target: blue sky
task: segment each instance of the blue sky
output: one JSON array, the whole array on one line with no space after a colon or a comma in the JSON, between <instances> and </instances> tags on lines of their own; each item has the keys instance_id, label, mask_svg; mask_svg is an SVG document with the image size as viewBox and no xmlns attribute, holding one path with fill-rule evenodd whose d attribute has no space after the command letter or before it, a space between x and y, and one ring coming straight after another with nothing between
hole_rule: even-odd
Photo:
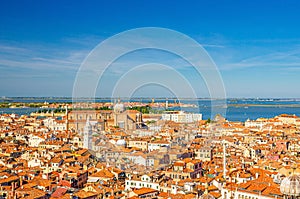
<instances>
[{"instance_id":1,"label":"blue sky","mask_svg":"<svg viewBox=\"0 0 300 199\"><path fill-rule=\"evenodd\" d=\"M129 29L143 27L160 27L172 29L185 34L199 42L211 56L221 73L228 97L283 97L300 98L299 86L300 82L300 26L299 1L187 1L74 1L11 1L0 1L0 96L71 96L76 74L82 62L91 50L102 41L118 33ZM146 51L120 60L114 65L130 65L134 63L145 63L155 60L159 63L165 63L167 59L171 59L169 55ZM167 63L178 67L180 72L188 77L192 82L194 77L199 82L200 96L207 97L208 93L200 77L195 77L193 71L188 68L183 67L185 63L179 61L175 63L171 61ZM103 90L99 89L99 96L108 95L118 77L113 75L113 67L106 73ZM137 91L137 95L167 95L167 90L146 86Z\"/></svg>"}]
</instances>

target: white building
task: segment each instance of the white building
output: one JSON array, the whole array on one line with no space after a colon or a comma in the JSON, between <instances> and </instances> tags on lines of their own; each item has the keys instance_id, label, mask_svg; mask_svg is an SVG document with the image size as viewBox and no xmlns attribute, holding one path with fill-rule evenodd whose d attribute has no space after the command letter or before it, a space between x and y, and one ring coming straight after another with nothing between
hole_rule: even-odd
<instances>
[{"instance_id":1,"label":"white building","mask_svg":"<svg viewBox=\"0 0 300 199\"><path fill-rule=\"evenodd\" d=\"M31 147L38 147L41 142L46 141L44 140L46 139L41 136L34 135L30 134L29 137L28 141L28 145Z\"/></svg>"},{"instance_id":2,"label":"white building","mask_svg":"<svg viewBox=\"0 0 300 199\"><path fill-rule=\"evenodd\" d=\"M153 141L148 143L148 151L150 152L156 150L161 150L161 147L170 147L170 146L169 142L161 140L157 140L159 141Z\"/></svg>"},{"instance_id":3,"label":"white building","mask_svg":"<svg viewBox=\"0 0 300 199\"><path fill-rule=\"evenodd\" d=\"M158 178L154 178L149 176L145 174L137 177L129 177L129 179L126 179L125 182L125 190L129 190L133 188L143 188L141 187L151 188L156 190L160 190L160 186Z\"/></svg>"},{"instance_id":4,"label":"white building","mask_svg":"<svg viewBox=\"0 0 300 199\"><path fill-rule=\"evenodd\" d=\"M28 167L41 167L42 166L41 161L40 159L36 158L33 159L29 161L28 162Z\"/></svg>"},{"instance_id":5,"label":"white building","mask_svg":"<svg viewBox=\"0 0 300 199\"><path fill-rule=\"evenodd\" d=\"M182 111L165 111L162 115L162 120L167 121L172 121L180 123L189 123L196 122L202 120L202 114L196 113L186 113Z\"/></svg>"},{"instance_id":6,"label":"white building","mask_svg":"<svg viewBox=\"0 0 300 199\"><path fill-rule=\"evenodd\" d=\"M134 131L136 132L135 133L137 137L141 137L152 136L155 134L155 131L153 130L139 129Z\"/></svg>"},{"instance_id":7,"label":"white building","mask_svg":"<svg viewBox=\"0 0 300 199\"><path fill-rule=\"evenodd\" d=\"M144 166L148 165L146 163L147 158L146 155L140 152L136 152L132 154L128 154L126 157L131 161L136 164L142 165Z\"/></svg>"},{"instance_id":8,"label":"white building","mask_svg":"<svg viewBox=\"0 0 300 199\"><path fill-rule=\"evenodd\" d=\"M58 120L54 118L48 117L50 118L47 118L43 120L44 126L45 126L52 130L58 130L62 131L67 130L67 122L63 120Z\"/></svg>"}]
</instances>

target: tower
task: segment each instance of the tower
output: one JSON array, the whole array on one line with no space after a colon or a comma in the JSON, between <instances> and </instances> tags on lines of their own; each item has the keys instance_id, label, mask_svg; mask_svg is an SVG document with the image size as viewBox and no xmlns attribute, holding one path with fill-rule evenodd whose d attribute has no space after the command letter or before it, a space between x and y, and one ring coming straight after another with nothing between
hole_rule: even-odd
<instances>
[{"instance_id":1,"label":"tower","mask_svg":"<svg viewBox=\"0 0 300 199\"><path fill-rule=\"evenodd\" d=\"M168 99L166 99L165 106L166 109L168 109Z\"/></svg>"},{"instance_id":2,"label":"tower","mask_svg":"<svg viewBox=\"0 0 300 199\"><path fill-rule=\"evenodd\" d=\"M114 105L114 124L115 126L119 126L121 128L127 129L127 114L125 113L125 109L124 104L119 101L121 100L118 100L118 103Z\"/></svg>"},{"instance_id":3,"label":"tower","mask_svg":"<svg viewBox=\"0 0 300 199\"><path fill-rule=\"evenodd\" d=\"M68 106L67 104L65 110L67 111L65 112L66 118L66 129L68 132L69 128L68 115Z\"/></svg>"},{"instance_id":4,"label":"tower","mask_svg":"<svg viewBox=\"0 0 300 199\"><path fill-rule=\"evenodd\" d=\"M83 147L88 149L92 149L92 126L89 120L89 119L88 117L86 124L84 128L84 132L83 135L84 133L83 140Z\"/></svg>"},{"instance_id":5,"label":"tower","mask_svg":"<svg viewBox=\"0 0 300 199\"><path fill-rule=\"evenodd\" d=\"M226 149L225 140L223 140L223 177L226 181Z\"/></svg>"}]
</instances>

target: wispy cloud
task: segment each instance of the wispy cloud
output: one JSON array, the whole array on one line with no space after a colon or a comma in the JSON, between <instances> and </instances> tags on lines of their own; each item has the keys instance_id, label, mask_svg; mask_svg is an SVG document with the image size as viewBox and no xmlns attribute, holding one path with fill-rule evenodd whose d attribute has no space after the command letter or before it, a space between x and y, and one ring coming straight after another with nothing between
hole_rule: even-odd
<instances>
[{"instance_id":1,"label":"wispy cloud","mask_svg":"<svg viewBox=\"0 0 300 199\"><path fill-rule=\"evenodd\" d=\"M10 44L4 43L6 44L0 44L0 64L2 75L6 70L6 77L15 77L16 70L18 74L23 72L24 76L32 77L35 75L40 75L47 74L47 76L51 75L51 74L55 76L58 72L68 73L77 71L81 63L87 55L89 51L85 49L78 50L68 49L62 49L59 47L55 48L46 46L28 45L12 43ZM24 73L27 69L31 73Z\"/></svg>"},{"instance_id":2,"label":"wispy cloud","mask_svg":"<svg viewBox=\"0 0 300 199\"><path fill-rule=\"evenodd\" d=\"M32 60L34 61L48 63L63 65L72 65L76 64L77 65L81 63L79 62L75 62L79 60L70 60L69 58L65 59L46 58L40 57L33 57Z\"/></svg>"},{"instance_id":3,"label":"wispy cloud","mask_svg":"<svg viewBox=\"0 0 300 199\"><path fill-rule=\"evenodd\" d=\"M91 48L96 47L94 46L98 44L107 38L96 35L87 35L89 36L71 37L66 37L62 39L62 42L83 47L87 47Z\"/></svg>"},{"instance_id":4,"label":"wispy cloud","mask_svg":"<svg viewBox=\"0 0 300 199\"><path fill-rule=\"evenodd\" d=\"M214 48L225 48L225 46L224 45L214 44L201 44L205 49L205 47Z\"/></svg>"},{"instance_id":5,"label":"wispy cloud","mask_svg":"<svg viewBox=\"0 0 300 199\"><path fill-rule=\"evenodd\" d=\"M267 54L246 58L233 63L229 63L225 64L223 69L227 70L240 69L248 68L265 67L271 67L272 69L276 69L276 68L280 69L284 69L291 68L300 67L300 52L299 50L283 52L275 52Z\"/></svg>"},{"instance_id":6,"label":"wispy cloud","mask_svg":"<svg viewBox=\"0 0 300 199\"><path fill-rule=\"evenodd\" d=\"M27 48L25 48L14 46L2 44L0 44L0 53L29 53L31 50Z\"/></svg>"}]
</instances>

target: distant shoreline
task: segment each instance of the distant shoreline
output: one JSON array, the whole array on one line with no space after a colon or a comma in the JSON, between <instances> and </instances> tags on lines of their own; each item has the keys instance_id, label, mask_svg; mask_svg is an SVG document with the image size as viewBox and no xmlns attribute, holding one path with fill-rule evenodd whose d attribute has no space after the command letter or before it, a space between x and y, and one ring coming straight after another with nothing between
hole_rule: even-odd
<instances>
[{"instance_id":1,"label":"distant shoreline","mask_svg":"<svg viewBox=\"0 0 300 199\"><path fill-rule=\"evenodd\" d=\"M227 104L227 106L236 107L294 107L299 108L300 106L300 104Z\"/></svg>"},{"instance_id":2,"label":"distant shoreline","mask_svg":"<svg viewBox=\"0 0 300 199\"><path fill-rule=\"evenodd\" d=\"M279 107L300 108L300 104L249 104L243 103L245 104L227 104L227 107L236 107L236 108L243 107L247 108L250 107ZM36 107L24 106L14 107L16 106L10 107L2 107L0 106L0 110L5 108L14 109L21 109L34 108L41 109L45 108L45 109L50 107ZM194 108L198 108L200 107L189 105L191 104L184 104L176 106L170 104L170 108L173 107L185 107ZM213 107L219 107L220 105L216 105ZM223 105L220 107L226 108L226 106L223 106ZM58 104L61 102L53 102ZM31 104L29 103L22 103L25 104ZM0 105L4 103L0 102ZM208 107L210 107L209 105Z\"/></svg>"},{"instance_id":3,"label":"distant shoreline","mask_svg":"<svg viewBox=\"0 0 300 199\"><path fill-rule=\"evenodd\" d=\"M284 98L286 97L278 98L254 98L248 97L250 98L238 97L218 98L202 97L198 98L190 97L175 97L161 96L159 97L96 97L92 98L88 97L78 97L78 99L101 99L105 100L116 99L126 100L131 99L136 100L143 99L147 99L166 100L164 99L172 100L176 99L175 100L179 99L184 100L227 100L231 101L242 100L265 101L300 101L300 98L294 97L296 98ZM58 97L52 96L54 97L48 96L35 97L17 96L0 96L0 100L4 100L23 99L27 100L48 99L52 100L56 99L60 99L71 100L74 98L72 96Z\"/></svg>"}]
</instances>

